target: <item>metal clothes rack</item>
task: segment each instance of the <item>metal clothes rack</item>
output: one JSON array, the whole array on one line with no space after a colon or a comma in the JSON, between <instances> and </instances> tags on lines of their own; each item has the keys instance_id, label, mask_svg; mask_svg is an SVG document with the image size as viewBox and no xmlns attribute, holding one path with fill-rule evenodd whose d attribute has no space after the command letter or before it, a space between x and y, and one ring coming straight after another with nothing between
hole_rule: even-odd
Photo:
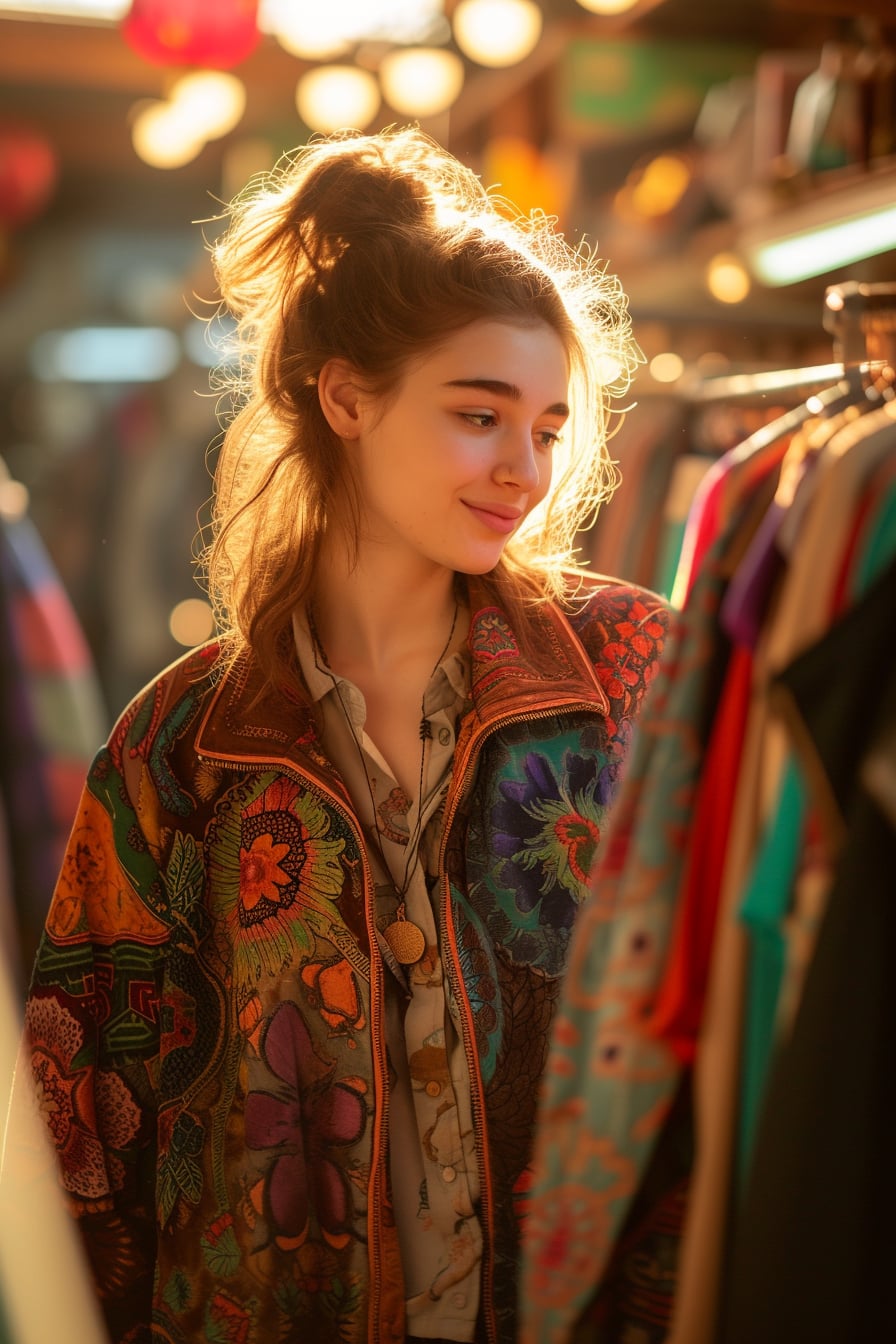
<instances>
[{"instance_id":1,"label":"metal clothes rack","mask_svg":"<svg viewBox=\"0 0 896 1344\"><path fill-rule=\"evenodd\" d=\"M892 365L896 356L896 283L885 282L873 283L848 282L827 287L823 315L823 328L832 335L836 353L845 366L862 365L865 361L875 365Z\"/></svg>"},{"instance_id":2,"label":"metal clothes rack","mask_svg":"<svg viewBox=\"0 0 896 1344\"><path fill-rule=\"evenodd\" d=\"M763 399L781 394L797 392L833 383L844 376L844 365L840 362L784 370L765 370L707 377L683 386L681 391L690 404L705 404L734 399L756 398Z\"/></svg>"},{"instance_id":3,"label":"metal clothes rack","mask_svg":"<svg viewBox=\"0 0 896 1344\"><path fill-rule=\"evenodd\" d=\"M844 380L857 388L896 362L896 283L875 283L846 282L827 287L823 310L823 327L832 335L837 362L789 369L763 370L681 380L678 391L689 404L702 405L731 400L753 399L759 402L836 384Z\"/></svg>"}]
</instances>

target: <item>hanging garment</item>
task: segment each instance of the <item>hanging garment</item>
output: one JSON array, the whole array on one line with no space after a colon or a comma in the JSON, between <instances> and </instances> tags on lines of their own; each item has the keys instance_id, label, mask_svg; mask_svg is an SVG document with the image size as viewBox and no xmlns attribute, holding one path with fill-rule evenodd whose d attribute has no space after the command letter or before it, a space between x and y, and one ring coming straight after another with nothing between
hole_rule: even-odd
<instances>
[{"instance_id":1,"label":"hanging garment","mask_svg":"<svg viewBox=\"0 0 896 1344\"><path fill-rule=\"evenodd\" d=\"M811 753L807 778L814 782L823 771L827 794L817 800L824 809L832 797L840 813L843 842L822 925L790 1036L783 1042L771 1072L747 1186L734 1237L730 1284L721 1337L725 1344L840 1344L844 1341L891 1338L893 1323L890 1284L896 1242L892 1214L896 1183L891 1124L896 1095L896 1074L890 1064L896 1001L893 949L896 945L896 903L892 900L896 841L893 825L863 782L864 763L896 730L896 562L892 562L864 597L779 676L790 699L801 752Z\"/></svg>"},{"instance_id":2,"label":"hanging garment","mask_svg":"<svg viewBox=\"0 0 896 1344\"><path fill-rule=\"evenodd\" d=\"M870 404L860 383L854 385L851 398L837 389L828 404L829 415L808 417L789 442L778 485L787 504L775 541L784 561L767 596L769 613L764 624L756 624L752 698L744 737L745 751L732 784L736 794L718 903L719 915L695 1069L697 1149L670 1344L714 1344L730 1225L737 1199L736 1177L745 1106L743 1061L747 1050L755 1068L756 1044L748 1036L763 1019L756 1002L759 991L777 988L779 968L774 960L763 970L760 961L770 944L751 942L740 914L764 831L773 815L789 745L782 727L771 712L767 689L770 675L827 627L829 595L842 537L849 528L843 495L834 490L819 491L825 454L837 463L843 452L831 451L840 436L856 430ZM725 619L733 628L733 593L729 586ZM785 875L785 864L775 867L776 880ZM749 547L742 552L739 563L749 556Z\"/></svg>"},{"instance_id":3,"label":"hanging garment","mask_svg":"<svg viewBox=\"0 0 896 1344\"><path fill-rule=\"evenodd\" d=\"M524 1237L520 1303L522 1344L552 1344L569 1339L598 1292L681 1084L681 1061L666 1039L645 1029L664 972L688 850L693 803L705 746L727 661L727 641L718 639L717 612L731 566L774 491L778 467L787 445L786 438L728 460L725 521L674 628L661 673L653 689L615 810L604 860L598 865L592 894L579 915L544 1084L534 1158L535 1175ZM665 1323L671 1311L675 1272L663 1277Z\"/></svg>"}]
</instances>

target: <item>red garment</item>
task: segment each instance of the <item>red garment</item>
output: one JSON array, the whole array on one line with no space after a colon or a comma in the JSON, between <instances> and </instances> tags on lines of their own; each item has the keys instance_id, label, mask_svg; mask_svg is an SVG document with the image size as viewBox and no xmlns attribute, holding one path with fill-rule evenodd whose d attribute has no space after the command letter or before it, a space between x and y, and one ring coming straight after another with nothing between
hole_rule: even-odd
<instances>
[{"instance_id":1,"label":"red garment","mask_svg":"<svg viewBox=\"0 0 896 1344\"><path fill-rule=\"evenodd\" d=\"M665 972L647 1029L665 1037L683 1063L694 1060L713 948L719 900L751 690L753 663L752 652L744 646L734 647L706 752L695 802L693 822L676 923Z\"/></svg>"}]
</instances>

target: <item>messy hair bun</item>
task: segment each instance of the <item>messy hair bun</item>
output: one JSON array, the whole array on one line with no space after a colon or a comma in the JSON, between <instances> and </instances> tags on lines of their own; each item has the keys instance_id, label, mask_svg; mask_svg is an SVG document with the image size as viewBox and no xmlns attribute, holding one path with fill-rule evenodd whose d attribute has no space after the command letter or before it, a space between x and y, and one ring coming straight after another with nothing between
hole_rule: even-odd
<instances>
[{"instance_id":1,"label":"messy hair bun","mask_svg":"<svg viewBox=\"0 0 896 1344\"><path fill-rule=\"evenodd\" d=\"M211 592L236 638L251 642L270 676L285 672L277 651L293 610L310 588L324 530L335 506L358 508L340 443L325 421L317 397L317 375L330 358L346 359L372 394L386 394L397 385L408 363L474 320L546 323L558 333L570 357L570 418L555 466L551 493L513 540L492 577L501 600L512 607L525 598L563 595L575 566L575 540L616 482L606 447L611 399L625 391L640 355L632 338L626 300L617 280L585 250L573 251L544 214L513 215L468 168L415 127L366 136L347 134L314 141L285 159L231 203L227 228L211 250L221 296L236 321L237 360L226 376L236 406L220 451L213 539L207 559Z\"/></svg>"}]
</instances>

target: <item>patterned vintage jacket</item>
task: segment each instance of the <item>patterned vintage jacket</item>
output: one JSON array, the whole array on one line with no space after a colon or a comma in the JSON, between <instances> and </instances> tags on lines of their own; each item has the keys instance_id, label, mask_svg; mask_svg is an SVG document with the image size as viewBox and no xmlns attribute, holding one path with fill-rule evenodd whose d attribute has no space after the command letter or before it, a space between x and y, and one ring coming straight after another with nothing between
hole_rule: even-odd
<instances>
[{"instance_id":1,"label":"patterned vintage jacket","mask_svg":"<svg viewBox=\"0 0 896 1344\"><path fill-rule=\"evenodd\" d=\"M404 1338L403 1287L387 1182L388 1080L383 1031L384 969L373 930L373 881L348 793L321 750L308 706L265 687L248 653L223 674L213 644L191 653L163 673L127 709L91 768L41 945L26 1008L33 1072L114 1341L384 1344ZM439 893L443 963L464 1024L479 1142L484 1246L479 1340L507 1344L514 1338L519 1221L525 1206L536 1095L569 939L644 690L656 668L667 619L662 599L622 583L593 580L593 592L567 616L551 606L532 620L539 658L526 659L502 610L486 606L471 583L472 704L459 725L454 769L445 810Z\"/></svg>"}]
</instances>

